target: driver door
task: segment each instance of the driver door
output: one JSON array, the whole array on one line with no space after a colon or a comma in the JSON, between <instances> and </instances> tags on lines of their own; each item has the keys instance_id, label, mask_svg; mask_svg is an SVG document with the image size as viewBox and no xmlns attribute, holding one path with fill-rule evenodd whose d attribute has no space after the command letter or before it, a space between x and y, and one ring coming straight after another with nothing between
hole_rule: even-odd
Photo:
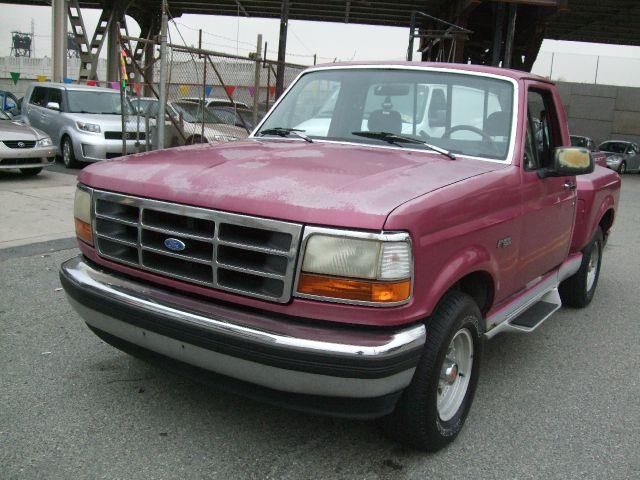
<instances>
[{"instance_id":1,"label":"driver door","mask_svg":"<svg viewBox=\"0 0 640 480\"><path fill-rule=\"evenodd\" d=\"M523 222L519 263L520 277L524 285L559 266L567 257L569 251L575 216L576 200L576 176L539 178L538 170L551 165L555 148L563 145L562 133L558 120L553 92L545 84L530 82L527 95L527 114L525 142L521 167L523 204Z\"/></svg>"}]
</instances>

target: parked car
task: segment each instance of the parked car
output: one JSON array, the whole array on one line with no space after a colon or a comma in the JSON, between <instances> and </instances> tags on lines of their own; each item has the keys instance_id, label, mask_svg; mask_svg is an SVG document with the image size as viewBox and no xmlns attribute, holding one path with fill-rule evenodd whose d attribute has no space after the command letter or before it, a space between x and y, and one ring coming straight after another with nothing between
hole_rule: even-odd
<instances>
[{"instance_id":1,"label":"parked car","mask_svg":"<svg viewBox=\"0 0 640 480\"><path fill-rule=\"evenodd\" d=\"M629 172L640 172L640 147L637 143L615 140L609 140L600 144L599 148L605 153L607 157L606 162L608 167L622 174Z\"/></svg>"},{"instance_id":2,"label":"parked car","mask_svg":"<svg viewBox=\"0 0 640 480\"><path fill-rule=\"evenodd\" d=\"M190 101L179 100L167 102L166 114L171 117L173 121L168 119L165 123L165 146L173 147L186 144L207 143L226 141L231 141L248 137L248 132L244 129L229 124L205 107L204 118L200 105ZM158 100L154 98L133 99L134 106L145 116L156 119L158 111ZM152 136L156 137L155 126L155 120L150 121ZM182 131L182 136L179 132L178 128ZM202 129L204 119L204 131Z\"/></svg>"},{"instance_id":3,"label":"parked car","mask_svg":"<svg viewBox=\"0 0 640 480\"><path fill-rule=\"evenodd\" d=\"M592 138L584 136L572 135L571 134L570 138L572 146L585 148L589 150L594 158L594 162L598 165L605 167L607 167L607 163L606 161L607 157L605 153L600 150L595 142Z\"/></svg>"},{"instance_id":4,"label":"parked car","mask_svg":"<svg viewBox=\"0 0 640 480\"><path fill-rule=\"evenodd\" d=\"M85 169L80 175L74 212L81 255L64 262L59 277L72 305L96 335L118 348L202 376L241 393L307 411L363 418L383 417L383 425L396 439L422 449L436 450L453 441L467 418L478 381L484 341L502 332L532 333L561 306L586 307L595 296L606 241L615 218L621 177L605 168L595 168L588 150L571 146L564 111L553 83L526 72L472 65L387 62L313 67L303 73L246 141L151 152ZM323 110L306 108L306 100L317 94L317 106L334 91L339 91L328 132L312 135L300 130Z\"/></svg>"},{"instance_id":5,"label":"parked car","mask_svg":"<svg viewBox=\"0 0 640 480\"><path fill-rule=\"evenodd\" d=\"M42 131L12 120L5 112L0 111L0 170L13 169L19 169L22 174L28 176L34 176L41 172L43 168L53 163L58 150L52 143L51 138Z\"/></svg>"},{"instance_id":6,"label":"parked car","mask_svg":"<svg viewBox=\"0 0 640 480\"><path fill-rule=\"evenodd\" d=\"M227 124L236 126L244 129L248 132L254 129L253 114L252 110L232 107L217 107L207 107L211 112Z\"/></svg>"},{"instance_id":7,"label":"parked car","mask_svg":"<svg viewBox=\"0 0 640 480\"><path fill-rule=\"evenodd\" d=\"M35 83L29 86L23 101L22 112L26 123L44 131L51 137L55 145L59 147L65 166L76 167L82 162L93 162L116 157L135 152L136 148L137 124L128 120L125 127L126 143L126 151L123 151L122 139L123 135L122 126L120 93L111 89L80 85L50 83L46 83ZM125 114L132 115L133 111L129 101L124 99ZM141 137L144 141L144 132L140 132Z\"/></svg>"},{"instance_id":8,"label":"parked car","mask_svg":"<svg viewBox=\"0 0 640 480\"><path fill-rule=\"evenodd\" d=\"M17 98L13 93L4 90L0 90L0 111L3 111L13 119L21 114L20 109L21 101L22 99Z\"/></svg>"},{"instance_id":9,"label":"parked car","mask_svg":"<svg viewBox=\"0 0 640 480\"><path fill-rule=\"evenodd\" d=\"M247 110L251 110L250 106L243 102L233 101L227 98L205 98L205 107L225 107L238 108ZM202 98L194 97L185 97L180 99L182 101L186 101L198 103L202 103Z\"/></svg>"}]
</instances>

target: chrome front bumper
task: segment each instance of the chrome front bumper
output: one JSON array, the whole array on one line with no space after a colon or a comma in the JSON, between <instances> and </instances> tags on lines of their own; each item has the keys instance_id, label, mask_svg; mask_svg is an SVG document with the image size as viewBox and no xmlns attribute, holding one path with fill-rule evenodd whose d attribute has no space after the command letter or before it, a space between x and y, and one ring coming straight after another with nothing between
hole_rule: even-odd
<instances>
[{"instance_id":1,"label":"chrome front bumper","mask_svg":"<svg viewBox=\"0 0 640 480\"><path fill-rule=\"evenodd\" d=\"M300 319L282 317L215 303L151 285L102 269L80 255L61 265L60 278L71 304L90 327L144 349L178 361L228 377L277 391L293 394L361 399L381 397L402 391L411 381L425 341L425 327L420 324L391 331L331 324L320 324Z\"/></svg>"},{"instance_id":2,"label":"chrome front bumper","mask_svg":"<svg viewBox=\"0 0 640 480\"><path fill-rule=\"evenodd\" d=\"M105 139L103 134L94 134L83 132L74 132L72 139L76 160L84 162L95 162L119 156L136 153L136 140L126 140L126 151L123 152L123 147L122 140L116 139ZM146 145L144 140L140 140L140 151L143 151Z\"/></svg>"},{"instance_id":3,"label":"chrome front bumper","mask_svg":"<svg viewBox=\"0 0 640 480\"><path fill-rule=\"evenodd\" d=\"M41 168L52 164L57 154L57 147L53 146L15 149L5 147L0 143L0 169L35 168Z\"/></svg>"}]
</instances>

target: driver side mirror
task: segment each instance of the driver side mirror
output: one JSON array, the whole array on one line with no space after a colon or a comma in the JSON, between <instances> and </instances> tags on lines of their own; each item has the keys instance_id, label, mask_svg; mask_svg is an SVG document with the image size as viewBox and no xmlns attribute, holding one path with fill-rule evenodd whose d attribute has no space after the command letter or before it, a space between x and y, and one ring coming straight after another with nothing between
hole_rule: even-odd
<instances>
[{"instance_id":1,"label":"driver side mirror","mask_svg":"<svg viewBox=\"0 0 640 480\"><path fill-rule=\"evenodd\" d=\"M537 172L541 178L550 177L555 177L579 175L592 173L594 170L594 161L588 149L580 147L559 147L554 150L553 167L541 169Z\"/></svg>"},{"instance_id":2,"label":"driver side mirror","mask_svg":"<svg viewBox=\"0 0 640 480\"><path fill-rule=\"evenodd\" d=\"M51 110L60 111L60 106L58 102L49 102L46 104L46 108Z\"/></svg>"}]
</instances>

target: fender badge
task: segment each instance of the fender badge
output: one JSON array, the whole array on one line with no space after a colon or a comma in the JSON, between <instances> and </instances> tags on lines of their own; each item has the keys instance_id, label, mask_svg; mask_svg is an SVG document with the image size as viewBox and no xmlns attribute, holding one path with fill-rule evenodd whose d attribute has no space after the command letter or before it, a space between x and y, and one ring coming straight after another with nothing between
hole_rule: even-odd
<instances>
[{"instance_id":1,"label":"fender badge","mask_svg":"<svg viewBox=\"0 0 640 480\"><path fill-rule=\"evenodd\" d=\"M164 240L164 246L168 249L172 251L182 251L186 248L186 244L180 240L175 238L168 238Z\"/></svg>"},{"instance_id":2,"label":"fender badge","mask_svg":"<svg viewBox=\"0 0 640 480\"><path fill-rule=\"evenodd\" d=\"M497 244L497 248L505 248L511 245L512 241L512 237L510 236L498 240Z\"/></svg>"}]
</instances>

